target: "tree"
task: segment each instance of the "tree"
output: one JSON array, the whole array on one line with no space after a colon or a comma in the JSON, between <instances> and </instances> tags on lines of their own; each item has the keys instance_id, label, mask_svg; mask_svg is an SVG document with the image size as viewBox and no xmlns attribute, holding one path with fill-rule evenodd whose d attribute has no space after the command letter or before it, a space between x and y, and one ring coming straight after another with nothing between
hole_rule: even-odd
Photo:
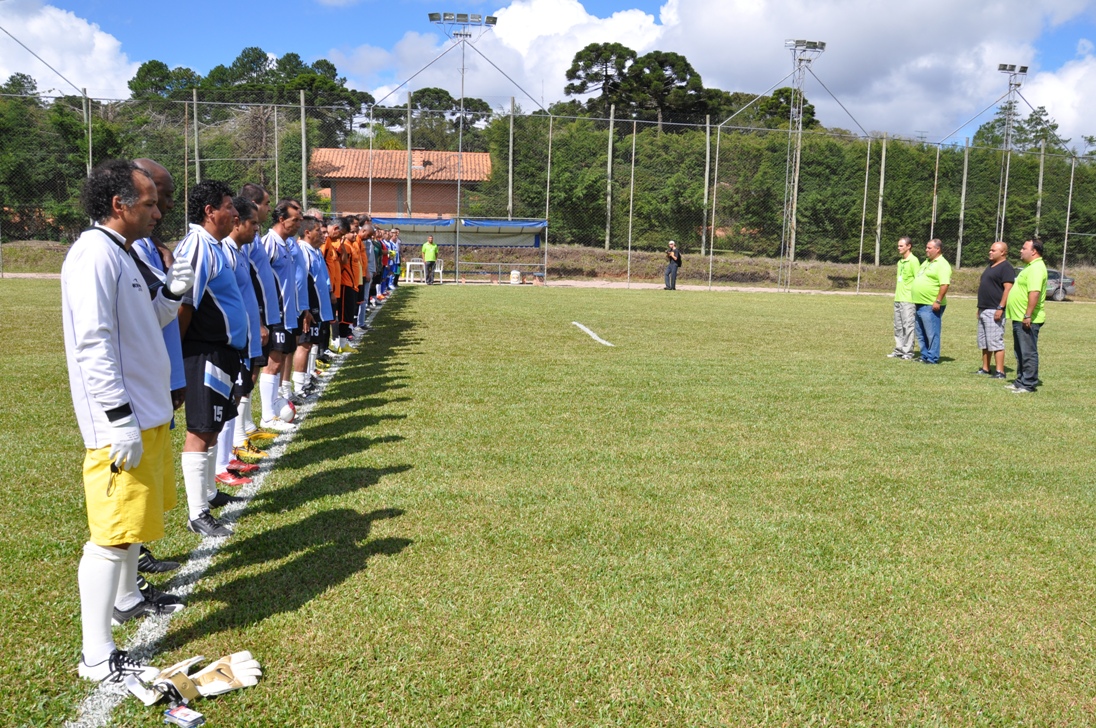
<instances>
[{"instance_id":1,"label":"tree","mask_svg":"<svg viewBox=\"0 0 1096 728\"><path fill-rule=\"evenodd\" d=\"M792 108L798 101L798 92L794 88L784 87L775 90L769 97L759 102L759 115L768 128L788 128L790 121ZM815 116L815 108L804 96L802 100L802 129L816 128L821 126Z\"/></svg>"},{"instance_id":2,"label":"tree","mask_svg":"<svg viewBox=\"0 0 1096 728\"><path fill-rule=\"evenodd\" d=\"M571 66L566 73L567 80L571 82L566 85L564 91L567 96L599 93L598 99L589 101L588 109L608 118L611 103L619 102L626 79L629 66L636 60L636 52L619 43L592 43L576 53Z\"/></svg>"},{"instance_id":3,"label":"tree","mask_svg":"<svg viewBox=\"0 0 1096 728\"><path fill-rule=\"evenodd\" d=\"M0 94L20 96L37 96L37 84L34 78L27 74L17 72L11 75L7 80L0 88Z\"/></svg>"},{"instance_id":4,"label":"tree","mask_svg":"<svg viewBox=\"0 0 1096 728\"><path fill-rule=\"evenodd\" d=\"M684 56L672 52L654 51L638 58L628 69L625 93L636 116L642 116L644 111L654 110L658 123L658 130L662 131L663 118L665 113L686 114L696 109L702 98L703 86L701 78Z\"/></svg>"},{"instance_id":5,"label":"tree","mask_svg":"<svg viewBox=\"0 0 1096 728\"><path fill-rule=\"evenodd\" d=\"M412 119L412 147L433 150L457 150L460 131L464 134L463 147L464 151L487 151L479 126L490 119L492 111L490 105L481 99L470 97L464 99L462 116L460 101L443 88L429 87L414 91L411 95ZM375 110L375 117L406 135L406 108L390 107Z\"/></svg>"},{"instance_id":6,"label":"tree","mask_svg":"<svg viewBox=\"0 0 1096 728\"><path fill-rule=\"evenodd\" d=\"M190 89L198 87L201 81L200 76L191 69L184 67L177 67L171 70L163 61L151 60L142 64L128 85L135 99L164 98L178 99L189 95Z\"/></svg>"}]
</instances>

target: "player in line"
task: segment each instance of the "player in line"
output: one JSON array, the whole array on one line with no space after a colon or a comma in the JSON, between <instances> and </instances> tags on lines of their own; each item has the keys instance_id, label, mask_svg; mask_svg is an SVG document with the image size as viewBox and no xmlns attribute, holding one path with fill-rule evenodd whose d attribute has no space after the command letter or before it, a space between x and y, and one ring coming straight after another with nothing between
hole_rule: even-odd
<instances>
[{"instance_id":1,"label":"player in line","mask_svg":"<svg viewBox=\"0 0 1096 728\"><path fill-rule=\"evenodd\" d=\"M150 235L160 215L157 189L149 174L126 160L115 160L95 166L85 183L82 198L84 210L95 223L72 246L63 265L61 280L63 331L73 405L86 449L83 472L90 536L77 569L81 607L82 652L77 674L86 679L119 681L130 674L149 679L159 671L134 661L112 641L111 624L116 612L170 612L182 607L180 603L161 606L143 599L136 584L141 545L164 536L163 514L175 504L175 492L169 426L172 418L171 367L162 328L179 314L179 300L191 288L195 276L186 258L175 261L162 281L150 287L137 265L132 248L133 241Z\"/></svg>"}]
</instances>

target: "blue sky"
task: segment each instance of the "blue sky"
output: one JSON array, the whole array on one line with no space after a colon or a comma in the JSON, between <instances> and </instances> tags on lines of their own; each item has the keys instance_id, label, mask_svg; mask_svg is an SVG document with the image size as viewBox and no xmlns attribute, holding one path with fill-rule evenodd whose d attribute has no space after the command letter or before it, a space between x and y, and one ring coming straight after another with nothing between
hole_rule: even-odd
<instances>
[{"instance_id":1,"label":"blue sky","mask_svg":"<svg viewBox=\"0 0 1096 728\"><path fill-rule=\"evenodd\" d=\"M911 136L941 137L1001 95L1008 85L995 66L1004 61L1032 66L1022 92L1033 104L1046 106L1068 137L1096 133L1096 0L921 0L916 4L874 0L683 0L648 1L513 0L505 4L473 0L449 6L428 0L385 2L374 0L267 0L246 17L241 8L207 0L178 3L119 0L0 0L0 24L41 54L69 78L99 97L116 98L127 95L126 83L141 62L156 59L204 73L217 64L229 64L244 46L258 46L275 55L295 51L308 61L323 57L332 60L353 86L381 96L409 77L447 46L448 40L425 17L432 11L474 12L498 15L499 25L475 44L533 99L477 57L468 58L467 91L501 108L512 94L526 110L561 98L565 71L576 51L590 42L619 41L641 53L656 49L681 52L701 74L706 85L760 94L791 69L783 39L796 37L828 41L828 50L815 64L815 71L853 114L854 122L811 80L806 91L825 125ZM0 34L0 77L19 70L35 76L43 90L68 87L6 37ZM460 62L449 56L415 79L410 88L435 85L458 90ZM973 133L978 121L953 137L959 141Z\"/></svg>"}]
</instances>

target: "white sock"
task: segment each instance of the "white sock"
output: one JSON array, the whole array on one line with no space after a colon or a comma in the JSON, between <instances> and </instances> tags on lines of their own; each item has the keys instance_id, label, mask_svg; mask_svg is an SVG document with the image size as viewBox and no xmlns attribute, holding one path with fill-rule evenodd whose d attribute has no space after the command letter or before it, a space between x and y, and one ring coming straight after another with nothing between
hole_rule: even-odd
<instances>
[{"instance_id":1,"label":"white sock","mask_svg":"<svg viewBox=\"0 0 1096 728\"><path fill-rule=\"evenodd\" d=\"M249 420L250 410L250 399L247 397L242 397L237 409L237 416L233 421L234 426L232 440L233 447L240 447L245 444L247 437L247 433L245 423Z\"/></svg>"},{"instance_id":2,"label":"white sock","mask_svg":"<svg viewBox=\"0 0 1096 728\"><path fill-rule=\"evenodd\" d=\"M227 471L229 462L232 458L233 439L235 432L235 423L237 418L233 418L224 424L223 430L219 434L217 444L215 473L222 473Z\"/></svg>"},{"instance_id":3,"label":"white sock","mask_svg":"<svg viewBox=\"0 0 1096 728\"><path fill-rule=\"evenodd\" d=\"M303 393L303 391L308 382L308 374L305 372L294 372L292 376L293 378L294 390L298 393Z\"/></svg>"},{"instance_id":4,"label":"white sock","mask_svg":"<svg viewBox=\"0 0 1096 728\"><path fill-rule=\"evenodd\" d=\"M277 396L279 376L274 374L261 373L259 379L259 387L261 400L262 416L263 421L272 419L275 415L273 408L273 403Z\"/></svg>"},{"instance_id":5,"label":"white sock","mask_svg":"<svg viewBox=\"0 0 1096 728\"><path fill-rule=\"evenodd\" d=\"M94 665L107 659L116 647L111 632L111 622L119 580L127 553L126 549L99 546L88 541L85 545L78 569L78 579L81 607L82 647L84 663Z\"/></svg>"},{"instance_id":6,"label":"white sock","mask_svg":"<svg viewBox=\"0 0 1096 728\"><path fill-rule=\"evenodd\" d=\"M280 387L278 391L278 396L282 399L289 399L292 393L292 384L289 382L283 382Z\"/></svg>"},{"instance_id":7,"label":"white sock","mask_svg":"<svg viewBox=\"0 0 1096 728\"><path fill-rule=\"evenodd\" d=\"M245 432L249 434L256 431L258 429L254 422L253 417L252 398L249 396L246 400L246 410L244 415L243 424Z\"/></svg>"},{"instance_id":8,"label":"white sock","mask_svg":"<svg viewBox=\"0 0 1096 728\"><path fill-rule=\"evenodd\" d=\"M206 466L208 459L206 452L183 452L181 456L181 464L188 504L188 515L190 520L196 520L208 507L206 502L205 489Z\"/></svg>"},{"instance_id":9,"label":"white sock","mask_svg":"<svg viewBox=\"0 0 1096 728\"><path fill-rule=\"evenodd\" d=\"M211 449L207 454L205 477L204 481L206 501L208 506L208 501L215 497L217 493L217 484L215 478L217 472L217 454L216 449Z\"/></svg>"},{"instance_id":10,"label":"white sock","mask_svg":"<svg viewBox=\"0 0 1096 728\"><path fill-rule=\"evenodd\" d=\"M316 362L319 349L319 345L313 345L310 350L307 366L307 372L310 374L316 370Z\"/></svg>"},{"instance_id":11,"label":"white sock","mask_svg":"<svg viewBox=\"0 0 1096 728\"><path fill-rule=\"evenodd\" d=\"M114 606L121 610L128 610L144 600L137 585L138 565L141 544L131 544L122 565L115 597Z\"/></svg>"}]
</instances>

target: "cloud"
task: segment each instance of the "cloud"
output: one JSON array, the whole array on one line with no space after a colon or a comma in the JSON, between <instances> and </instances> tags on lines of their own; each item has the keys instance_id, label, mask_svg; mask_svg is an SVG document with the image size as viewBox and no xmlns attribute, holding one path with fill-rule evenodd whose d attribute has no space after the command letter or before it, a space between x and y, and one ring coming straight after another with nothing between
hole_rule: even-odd
<instances>
[{"instance_id":1,"label":"cloud","mask_svg":"<svg viewBox=\"0 0 1096 728\"><path fill-rule=\"evenodd\" d=\"M128 80L135 74L139 64L130 62L116 38L71 12L34 0L7 0L2 4L4 27L78 87L86 87L90 96L108 98L125 98L129 97ZM35 78L42 93L54 88L61 94L76 93L70 85L6 35L0 35L0 76L4 79L19 71Z\"/></svg>"},{"instance_id":2,"label":"cloud","mask_svg":"<svg viewBox=\"0 0 1096 728\"><path fill-rule=\"evenodd\" d=\"M685 54L709 87L754 93L765 92L793 69L791 56L783 41L793 37L827 41L827 51L813 63L814 73L853 115L849 116L813 76L808 75L805 89L824 125L857 130L857 122L869 131L886 131L895 135L941 139L1007 92L1007 79L995 71L999 62L1031 65L1032 75L1023 87L1032 104L1044 104L1069 137L1096 132L1096 104L1096 66L1089 41L1078 43L1077 57L1060 68L1040 69L1039 38L1049 30L1092 13L1091 3L1080 0L979 0L967 3L939 0L902 4L863 0L666 0L656 16L634 8L602 17L590 14L578 0L516 0L496 11L498 26L475 41L475 48L506 73L506 77L474 51L466 53L466 93L504 107L513 94L526 110L536 107L517 86L545 105L563 98L564 75L576 52L591 42L619 42L641 53L656 49ZM439 85L456 94L460 85L460 59L453 52L426 70L421 68L450 44L443 35L407 33L390 52L368 46L343 53L338 64L354 82L381 95L418 72L408 89ZM993 114L991 109L950 138L960 142Z\"/></svg>"}]
</instances>

